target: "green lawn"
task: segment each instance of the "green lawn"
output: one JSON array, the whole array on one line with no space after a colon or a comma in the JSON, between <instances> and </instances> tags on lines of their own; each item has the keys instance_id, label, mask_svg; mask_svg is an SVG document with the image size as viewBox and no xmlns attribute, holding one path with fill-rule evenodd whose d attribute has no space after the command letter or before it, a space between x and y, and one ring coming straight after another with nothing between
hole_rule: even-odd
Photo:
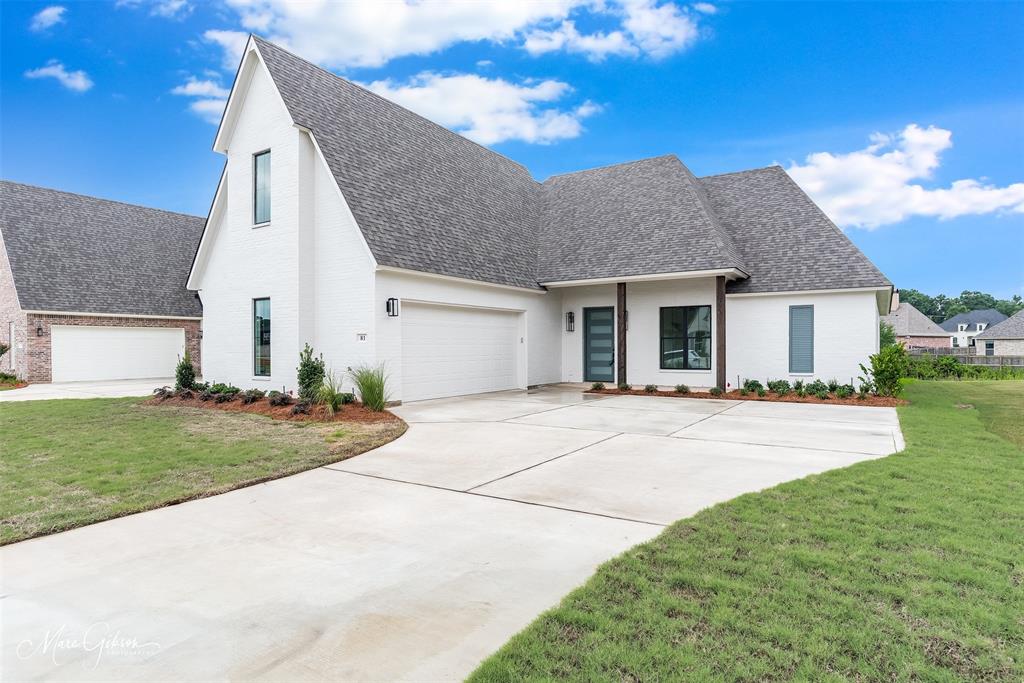
<instances>
[{"instance_id":1,"label":"green lawn","mask_svg":"<svg viewBox=\"0 0 1024 683\"><path fill-rule=\"evenodd\" d=\"M565 680L596 681L754 680L861 681L1024 681L1024 381L993 382L916 382L906 392L913 404L898 409L908 448L899 454L747 495L674 524L658 537L605 564L589 582L536 621L480 666L471 681Z\"/></svg>"},{"instance_id":2,"label":"green lawn","mask_svg":"<svg viewBox=\"0 0 1024 683\"><path fill-rule=\"evenodd\" d=\"M142 405L140 398L16 402L0 405L0 543L8 543L189 499L206 496L337 461L387 442L404 432L405 424L398 422L368 425L352 423L321 424L278 421L255 415L179 407Z\"/></svg>"}]
</instances>

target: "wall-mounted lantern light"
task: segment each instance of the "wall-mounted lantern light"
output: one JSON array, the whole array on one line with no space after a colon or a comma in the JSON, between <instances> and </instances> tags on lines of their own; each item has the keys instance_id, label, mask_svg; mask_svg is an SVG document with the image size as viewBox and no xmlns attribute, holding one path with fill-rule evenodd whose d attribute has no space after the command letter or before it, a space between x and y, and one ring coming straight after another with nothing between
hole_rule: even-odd
<instances>
[{"instance_id":1,"label":"wall-mounted lantern light","mask_svg":"<svg viewBox=\"0 0 1024 683\"><path fill-rule=\"evenodd\" d=\"M41 324L37 324L36 333L38 337L40 337L44 336L44 330Z\"/></svg>"},{"instance_id":2,"label":"wall-mounted lantern light","mask_svg":"<svg viewBox=\"0 0 1024 683\"><path fill-rule=\"evenodd\" d=\"M399 313L399 299L392 297L386 300L386 309L388 317L398 317Z\"/></svg>"},{"instance_id":3,"label":"wall-mounted lantern light","mask_svg":"<svg viewBox=\"0 0 1024 683\"><path fill-rule=\"evenodd\" d=\"M574 332L574 312L570 311L566 313L566 332Z\"/></svg>"}]
</instances>

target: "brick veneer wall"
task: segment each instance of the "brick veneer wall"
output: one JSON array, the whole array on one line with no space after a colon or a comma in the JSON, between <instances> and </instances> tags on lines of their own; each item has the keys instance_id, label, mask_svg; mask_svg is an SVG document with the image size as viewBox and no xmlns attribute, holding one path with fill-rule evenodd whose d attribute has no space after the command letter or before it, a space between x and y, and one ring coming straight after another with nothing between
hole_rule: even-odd
<instances>
[{"instance_id":1,"label":"brick veneer wall","mask_svg":"<svg viewBox=\"0 0 1024 683\"><path fill-rule=\"evenodd\" d=\"M21 309L3 239L0 234L0 343L8 344L11 348L0 360L0 371L9 372L13 369L19 377L24 377L26 373L25 351L26 345L25 333L26 329L25 316ZM11 339L11 322L14 323L14 338ZM12 367L12 359L16 361Z\"/></svg>"},{"instance_id":2,"label":"brick veneer wall","mask_svg":"<svg viewBox=\"0 0 1024 683\"><path fill-rule=\"evenodd\" d=\"M31 382L51 382L51 325L181 328L185 329L186 345L197 375L201 375L201 364L200 321L162 318L141 318L106 316L82 316L55 314L40 314L28 313L27 318L27 379ZM41 325L43 329L43 336L38 336L36 330Z\"/></svg>"},{"instance_id":3,"label":"brick veneer wall","mask_svg":"<svg viewBox=\"0 0 1024 683\"><path fill-rule=\"evenodd\" d=\"M901 336L897 339L906 346L910 347L925 348L951 348L951 337L905 336Z\"/></svg>"}]
</instances>

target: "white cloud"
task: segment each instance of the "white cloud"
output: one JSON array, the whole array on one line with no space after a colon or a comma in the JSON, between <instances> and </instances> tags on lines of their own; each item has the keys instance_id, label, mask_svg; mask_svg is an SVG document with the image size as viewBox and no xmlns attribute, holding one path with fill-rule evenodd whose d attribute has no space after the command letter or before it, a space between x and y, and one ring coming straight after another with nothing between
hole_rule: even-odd
<instances>
[{"instance_id":1,"label":"white cloud","mask_svg":"<svg viewBox=\"0 0 1024 683\"><path fill-rule=\"evenodd\" d=\"M543 105L554 103L569 94L572 89L568 84L554 80L516 84L500 79L491 79L469 74L443 75L425 71L402 84L389 80L374 81L367 86L375 92L462 134L482 144L489 145L511 140L545 144L561 139L577 137L583 130L581 120L598 112L601 107L588 101L574 108L566 109Z\"/></svg>"},{"instance_id":2,"label":"white cloud","mask_svg":"<svg viewBox=\"0 0 1024 683\"><path fill-rule=\"evenodd\" d=\"M699 2L692 5L693 9L698 12L711 15L718 13L718 8L714 5L709 3L703 2Z\"/></svg>"},{"instance_id":3,"label":"white cloud","mask_svg":"<svg viewBox=\"0 0 1024 683\"><path fill-rule=\"evenodd\" d=\"M263 34L309 60L330 68L380 66L399 56L431 54L457 43L483 41L521 46L534 55L560 50L584 54L595 62L611 55L664 57L689 47L700 37L697 19L702 13L664 0L536 0L528 2L509 2L505 0L407 0L388 2L292 2L288 0L225 0L237 13L241 28ZM604 30L581 34L571 15L609 24ZM217 41L230 52L225 65L237 54L233 41ZM234 31L207 31L220 34L238 33Z\"/></svg>"},{"instance_id":4,"label":"white cloud","mask_svg":"<svg viewBox=\"0 0 1024 683\"><path fill-rule=\"evenodd\" d=\"M146 2L143 0L115 0L115 8L121 8L138 9L139 7L146 6L150 7L150 15L170 19L183 19L193 12L194 7L189 0L150 0Z\"/></svg>"},{"instance_id":5,"label":"white cloud","mask_svg":"<svg viewBox=\"0 0 1024 683\"><path fill-rule=\"evenodd\" d=\"M79 70L69 72L61 62L55 59L49 61L46 66L30 70L25 72L24 76L31 79L48 78L54 78L64 87L77 92L85 92L95 85L85 71Z\"/></svg>"},{"instance_id":6,"label":"white cloud","mask_svg":"<svg viewBox=\"0 0 1024 683\"><path fill-rule=\"evenodd\" d=\"M229 71L235 71L239 64L248 40L248 33L240 31L222 30L211 30L204 31L204 39L217 45L223 50L222 67Z\"/></svg>"},{"instance_id":7,"label":"white cloud","mask_svg":"<svg viewBox=\"0 0 1024 683\"><path fill-rule=\"evenodd\" d=\"M189 75L185 83L175 87L170 92L175 95L197 98L188 106L191 111L210 123L219 124L230 91L213 80L201 80Z\"/></svg>"},{"instance_id":8,"label":"white cloud","mask_svg":"<svg viewBox=\"0 0 1024 683\"><path fill-rule=\"evenodd\" d=\"M1000 187L975 179L955 180L949 187L927 188L915 181L928 180L940 165L942 152L952 147L952 131L931 126L924 128L911 124L895 135L875 133L870 137L871 144L858 151L836 154L825 152L810 154L804 164L792 163L787 172L839 225L873 229L882 225L896 223L913 216L928 216L944 219L1003 211L1024 213L1024 182Z\"/></svg>"},{"instance_id":9,"label":"white cloud","mask_svg":"<svg viewBox=\"0 0 1024 683\"><path fill-rule=\"evenodd\" d=\"M67 7L56 5L47 7L37 13L32 17L29 27L31 31L38 32L43 31L65 21L64 15Z\"/></svg>"}]
</instances>

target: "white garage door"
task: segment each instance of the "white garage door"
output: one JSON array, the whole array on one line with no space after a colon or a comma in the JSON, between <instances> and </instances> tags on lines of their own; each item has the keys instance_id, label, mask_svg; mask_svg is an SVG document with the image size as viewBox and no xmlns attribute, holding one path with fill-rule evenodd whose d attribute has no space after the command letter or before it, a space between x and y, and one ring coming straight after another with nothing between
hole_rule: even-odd
<instances>
[{"instance_id":1,"label":"white garage door","mask_svg":"<svg viewBox=\"0 0 1024 683\"><path fill-rule=\"evenodd\" d=\"M179 357L185 354L185 333L183 328L148 328L69 326L51 326L51 342L52 382L172 377Z\"/></svg>"},{"instance_id":2,"label":"white garage door","mask_svg":"<svg viewBox=\"0 0 1024 683\"><path fill-rule=\"evenodd\" d=\"M517 387L519 356L519 313L448 306L438 306L408 303L402 307L402 401L408 401L512 389Z\"/></svg>"}]
</instances>

